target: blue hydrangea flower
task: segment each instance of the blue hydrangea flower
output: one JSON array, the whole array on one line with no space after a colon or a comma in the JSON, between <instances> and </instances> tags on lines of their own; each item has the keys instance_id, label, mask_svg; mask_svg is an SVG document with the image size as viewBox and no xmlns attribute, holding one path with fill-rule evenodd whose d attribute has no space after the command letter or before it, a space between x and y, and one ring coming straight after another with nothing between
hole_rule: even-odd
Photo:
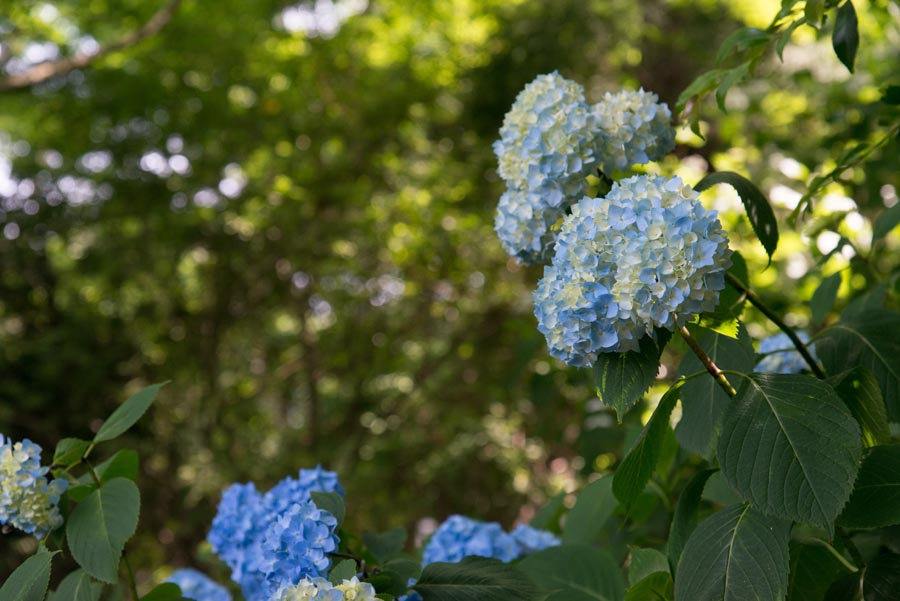
<instances>
[{"instance_id":1,"label":"blue hydrangea flower","mask_svg":"<svg viewBox=\"0 0 900 601\"><path fill-rule=\"evenodd\" d=\"M552 265L547 267L534 295L535 311L539 329L546 337L551 355L573 366L588 367L595 362L599 353L637 350L640 338L653 332L654 328L674 329L676 314L685 323L701 312L714 309L724 285L724 273L730 265L728 241L715 212L704 209L693 190L678 178L640 175L617 182L605 198L585 198L572 208L572 212L564 221L555 247Z\"/></svg>"},{"instance_id":2,"label":"blue hydrangea flower","mask_svg":"<svg viewBox=\"0 0 900 601\"><path fill-rule=\"evenodd\" d=\"M223 587L209 578L204 574L192 568L185 568L174 571L167 581L178 585L184 598L196 601L233 601L230 593Z\"/></svg>"},{"instance_id":3,"label":"blue hydrangea flower","mask_svg":"<svg viewBox=\"0 0 900 601\"><path fill-rule=\"evenodd\" d=\"M0 434L0 525L8 525L16 528L39 539L62 524L63 520L58 508L60 497L69 485L65 479L55 479L48 481L46 476L50 467L41 466L41 447L27 439L16 443Z\"/></svg>"},{"instance_id":4,"label":"blue hydrangea flower","mask_svg":"<svg viewBox=\"0 0 900 601\"><path fill-rule=\"evenodd\" d=\"M213 549L232 570L232 579L239 584L247 601L267 601L280 586L294 584L304 576L320 576L326 572L329 564L327 553L337 548L337 537L334 533L336 520L330 513L317 509L311 498L311 491L344 493L336 474L318 467L300 470L297 478L285 478L265 494L259 493L253 484L235 484L225 490L208 537ZM301 560L293 561L292 552L307 553ZM281 547L292 540L295 548L286 550Z\"/></svg>"},{"instance_id":5,"label":"blue hydrangea flower","mask_svg":"<svg viewBox=\"0 0 900 601\"><path fill-rule=\"evenodd\" d=\"M755 371L763 373L798 374L807 371L809 367L801 355L796 349L787 334L779 332L762 340L759 345L759 353L764 355L756 365ZM807 332L797 331L797 335L808 348L813 359L817 360L814 345L807 344L810 338Z\"/></svg>"},{"instance_id":6,"label":"blue hydrangea flower","mask_svg":"<svg viewBox=\"0 0 900 601\"><path fill-rule=\"evenodd\" d=\"M597 121L596 151L602 170L608 175L617 170L624 170L636 164L643 164L660 159L672 150L675 144L675 132L671 124L671 113L666 103L657 103L658 97L654 94L641 89L637 91L622 91L615 94L606 93L602 101L591 107Z\"/></svg>"},{"instance_id":7,"label":"blue hydrangea flower","mask_svg":"<svg viewBox=\"0 0 900 601\"><path fill-rule=\"evenodd\" d=\"M453 515L439 526L424 549L423 558L423 566L436 562L457 562L468 556L479 556L498 559L507 562L518 558L518 547L514 538L505 532L499 524L494 522L489 523L481 522L459 515Z\"/></svg>"},{"instance_id":8,"label":"blue hydrangea flower","mask_svg":"<svg viewBox=\"0 0 900 601\"><path fill-rule=\"evenodd\" d=\"M551 255L555 234L551 228L565 215L565 209L546 205L541 194L529 191L507 190L500 198L495 217L495 230L504 249L512 256L517 257L523 264L536 264L547 261Z\"/></svg>"},{"instance_id":9,"label":"blue hydrangea flower","mask_svg":"<svg viewBox=\"0 0 900 601\"><path fill-rule=\"evenodd\" d=\"M561 542L557 537L550 532L534 528L527 525L523 524L516 527L510 534L518 545L520 557L555 546L559 546Z\"/></svg>"},{"instance_id":10,"label":"blue hydrangea flower","mask_svg":"<svg viewBox=\"0 0 900 601\"><path fill-rule=\"evenodd\" d=\"M283 586L272 596L266 601L342 601L343 597L342 591L335 589L329 581L320 577L314 578L304 578L295 584Z\"/></svg>"}]
</instances>

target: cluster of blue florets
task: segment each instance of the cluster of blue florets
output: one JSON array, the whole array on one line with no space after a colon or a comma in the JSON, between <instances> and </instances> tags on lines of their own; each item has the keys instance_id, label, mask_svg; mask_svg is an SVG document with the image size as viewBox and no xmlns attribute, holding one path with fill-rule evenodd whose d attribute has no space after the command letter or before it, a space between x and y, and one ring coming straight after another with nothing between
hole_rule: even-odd
<instances>
[{"instance_id":1,"label":"cluster of blue florets","mask_svg":"<svg viewBox=\"0 0 900 601\"><path fill-rule=\"evenodd\" d=\"M182 598L197 601L233 601L230 593L223 587L209 578L204 574L192 568L185 568L174 571L167 581L178 585L181 590Z\"/></svg>"},{"instance_id":2,"label":"cluster of blue florets","mask_svg":"<svg viewBox=\"0 0 900 601\"><path fill-rule=\"evenodd\" d=\"M798 374L810 368L796 349L787 334L780 332L762 340L759 345L758 352L763 356L757 364L755 371L763 373ZM807 332L797 331L797 335L804 344L808 343L810 338ZM806 345L815 360L816 356L814 345Z\"/></svg>"},{"instance_id":3,"label":"cluster of blue florets","mask_svg":"<svg viewBox=\"0 0 900 601\"><path fill-rule=\"evenodd\" d=\"M58 508L61 495L67 488L68 482L63 479L48 480L46 476L50 468L41 465L41 447L27 439L16 443L0 434L0 525L13 527L40 538L61 525L63 520Z\"/></svg>"},{"instance_id":4,"label":"cluster of blue florets","mask_svg":"<svg viewBox=\"0 0 900 601\"><path fill-rule=\"evenodd\" d=\"M282 587L295 584L306 577L317 577L325 575L330 565L329 554L337 550L338 538L336 534L337 520L333 515L315 505L309 494L314 491L344 494L335 474L318 467L312 470L301 470L297 478L287 478L264 494L259 493L253 484L234 484L224 492L208 538L214 550L231 569L233 580L238 583L248 601L267 601Z\"/></svg>"},{"instance_id":5,"label":"cluster of blue florets","mask_svg":"<svg viewBox=\"0 0 900 601\"><path fill-rule=\"evenodd\" d=\"M343 580L341 584L335 585L323 578L305 578L294 585L283 587L272 597L270 601L376 601L376 592L372 584L361 582L355 576L348 580Z\"/></svg>"},{"instance_id":6,"label":"cluster of blue florets","mask_svg":"<svg viewBox=\"0 0 900 601\"><path fill-rule=\"evenodd\" d=\"M644 91L607 94L601 102L592 107L586 104L583 87L554 73L539 76L521 91L504 120L499 139L493 147L498 160L498 172L507 184L507 191L501 197L495 220L495 229L506 251L526 264L546 262L550 258L554 237L554 227L572 204L578 201L588 190L587 176L599 165L608 173L661 158L674 147L674 130L671 126L671 113L665 104L658 103L655 95Z\"/></svg>"},{"instance_id":7,"label":"cluster of blue florets","mask_svg":"<svg viewBox=\"0 0 900 601\"><path fill-rule=\"evenodd\" d=\"M523 525L508 533L496 522L482 522L463 516L455 515L450 517L438 527L423 551L423 566L436 562L458 562L468 556L479 556L498 559L507 562L517 559L534 552L560 544L560 540L551 533Z\"/></svg>"},{"instance_id":8,"label":"cluster of blue florets","mask_svg":"<svg viewBox=\"0 0 900 601\"><path fill-rule=\"evenodd\" d=\"M674 329L676 316L685 323L701 312L715 309L730 260L727 237L714 211L705 210L697 199L697 193L679 179L640 175L617 182L605 198L585 198L575 205L563 224L556 245L552 265L547 267L534 295L535 309L539 330L545 335L552 355L573 366L586 367L593 364L599 353L637 350L640 339L657 328Z\"/></svg>"}]
</instances>

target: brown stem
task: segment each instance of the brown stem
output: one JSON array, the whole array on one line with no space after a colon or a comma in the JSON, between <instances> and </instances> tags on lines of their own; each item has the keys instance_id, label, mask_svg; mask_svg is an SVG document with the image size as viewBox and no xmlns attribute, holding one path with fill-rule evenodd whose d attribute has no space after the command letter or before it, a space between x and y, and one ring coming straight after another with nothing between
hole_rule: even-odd
<instances>
[{"instance_id":1,"label":"brown stem","mask_svg":"<svg viewBox=\"0 0 900 601\"><path fill-rule=\"evenodd\" d=\"M735 397L737 393L724 374L717 366L709 356L692 336L685 326L678 325L678 331L709 373L723 390L731 397Z\"/></svg>"}]
</instances>

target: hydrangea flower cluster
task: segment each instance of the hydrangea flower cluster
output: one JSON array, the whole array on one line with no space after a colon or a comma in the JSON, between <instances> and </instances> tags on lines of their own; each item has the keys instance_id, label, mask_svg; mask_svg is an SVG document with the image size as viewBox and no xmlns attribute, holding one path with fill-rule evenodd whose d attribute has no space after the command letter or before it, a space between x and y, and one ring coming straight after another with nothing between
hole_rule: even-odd
<instances>
[{"instance_id":1,"label":"hydrangea flower cluster","mask_svg":"<svg viewBox=\"0 0 900 601\"><path fill-rule=\"evenodd\" d=\"M659 103L657 95L642 89L635 91L621 91L614 94L607 92L602 101L591 107L598 123L596 142L596 153L600 160L602 170L607 174L628 168L636 164L643 164L660 159L671 151L675 144L675 132L671 124L671 112L665 103Z\"/></svg>"},{"instance_id":2,"label":"hydrangea flower cluster","mask_svg":"<svg viewBox=\"0 0 900 601\"><path fill-rule=\"evenodd\" d=\"M759 353L764 355L756 365L755 371L765 373L798 374L809 368L802 356L795 348L787 334L780 332L762 340L759 345ZM797 335L804 344L808 343L810 338L807 332L797 331ZM807 345L813 358L817 360L814 345Z\"/></svg>"},{"instance_id":3,"label":"hydrangea flower cluster","mask_svg":"<svg viewBox=\"0 0 900 601\"><path fill-rule=\"evenodd\" d=\"M266 601L282 586L294 584L307 576L317 577L325 574L330 564L328 554L337 548L338 538L335 532L338 521L328 512L316 507L309 494L314 491L344 493L335 473L317 468L310 470L301 470L297 478L287 478L262 495L253 484L234 484L224 492L208 538L213 549L232 570L232 579L239 584L248 601Z\"/></svg>"},{"instance_id":4,"label":"hydrangea flower cluster","mask_svg":"<svg viewBox=\"0 0 900 601\"><path fill-rule=\"evenodd\" d=\"M547 267L534 295L535 311L539 329L546 338L552 355L576 367L588 367L595 362L599 353L637 350L639 340L657 328L674 329L676 315L685 322L695 315L715 308L730 260L727 237L714 211L706 211L697 199L698 194L678 178L639 175L615 183L605 198L583 198L564 222L557 240L552 265Z\"/></svg>"},{"instance_id":5,"label":"hydrangea flower cluster","mask_svg":"<svg viewBox=\"0 0 900 601\"><path fill-rule=\"evenodd\" d=\"M506 533L498 523L494 522L487 523L474 520L465 516L453 515L439 526L424 549L423 558L423 566L436 562L457 562L468 556L479 556L493 558L506 562L514 560L536 551L561 544L559 540L550 533L527 526L519 526L511 533Z\"/></svg>"},{"instance_id":6,"label":"hydrangea flower cluster","mask_svg":"<svg viewBox=\"0 0 900 601\"><path fill-rule=\"evenodd\" d=\"M517 544L519 549L519 556L521 557L552 547L560 545L561 541L554 535L550 532L534 528L528 525L523 524L516 527L510 534Z\"/></svg>"},{"instance_id":7,"label":"hydrangea flower cluster","mask_svg":"<svg viewBox=\"0 0 900 601\"><path fill-rule=\"evenodd\" d=\"M345 580L339 585L333 585L327 580L323 578L304 578L295 585L281 587L269 601L375 601L376 590L370 583L360 582L355 575L351 580Z\"/></svg>"},{"instance_id":8,"label":"hydrangea flower cluster","mask_svg":"<svg viewBox=\"0 0 900 601\"><path fill-rule=\"evenodd\" d=\"M209 578L201 572L191 568L185 568L174 571L167 581L179 586L183 598L198 601L233 601L230 593L223 587Z\"/></svg>"},{"instance_id":9,"label":"hydrangea flower cluster","mask_svg":"<svg viewBox=\"0 0 900 601\"><path fill-rule=\"evenodd\" d=\"M27 439L16 443L0 434L0 525L8 525L33 535L39 539L62 524L63 520L58 508L60 497L69 484L63 479L54 479L50 481L45 477L50 468L41 466L41 447Z\"/></svg>"},{"instance_id":10,"label":"hydrangea flower cluster","mask_svg":"<svg viewBox=\"0 0 900 601\"><path fill-rule=\"evenodd\" d=\"M506 182L508 190L499 206L495 228L507 251L526 263L544 260L552 238L547 232L569 205L583 195L587 187L586 176L599 164L594 149L595 116L585 101L583 87L554 73L538 76L519 93L500 130L500 138L492 145L499 162L498 172Z\"/></svg>"}]
</instances>

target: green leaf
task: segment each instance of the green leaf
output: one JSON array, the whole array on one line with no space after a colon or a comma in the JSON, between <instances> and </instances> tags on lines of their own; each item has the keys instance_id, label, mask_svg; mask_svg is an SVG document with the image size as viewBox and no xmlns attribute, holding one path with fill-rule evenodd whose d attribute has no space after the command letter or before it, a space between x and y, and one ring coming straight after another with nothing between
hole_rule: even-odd
<instances>
[{"instance_id":1,"label":"green leaf","mask_svg":"<svg viewBox=\"0 0 900 601\"><path fill-rule=\"evenodd\" d=\"M54 598L60 601L97 601L102 591L102 584L94 582L84 570L78 569L67 575L60 583L56 590Z\"/></svg>"},{"instance_id":2,"label":"green leaf","mask_svg":"<svg viewBox=\"0 0 900 601\"><path fill-rule=\"evenodd\" d=\"M752 47L766 44L772 35L766 31L752 27L744 27L729 35L722 44L716 56L716 64L720 64L734 51L742 52Z\"/></svg>"},{"instance_id":3,"label":"green leaf","mask_svg":"<svg viewBox=\"0 0 900 601\"><path fill-rule=\"evenodd\" d=\"M884 237L900 224L900 202L883 211L873 225L873 242Z\"/></svg>"},{"instance_id":4,"label":"green leaf","mask_svg":"<svg viewBox=\"0 0 900 601\"><path fill-rule=\"evenodd\" d=\"M727 286L719 293L719 303L714 311L701 314L699 325L706 329L718 332L732 338L738 338L741 329L739 320L746 300L746 295L732 286ZM746 262L738 252L732 252L732 265L727 271L741 282L745 283L749 282Z\"/></svg>"},{"instance_id":5,"label":"green leaf","mask_svg":"<svg viewBox=\"0 0 900 601\"><path fill-rule=\"evenodd\" d=\"M863 597L865 601L897 601L900 596L900 555L892 553L882 553L868 563L863 582Z\"/></svg>"},{"instance_id":6,"label":"green leaf","mask_svg":"<svg viewBox=\"0 0 900 601\"><path fill-rule=\"evenodd\" d=\"M398 557L388 561L382 565L380 571L370 576L368 580L379 592L383 592L398 596L404 595L409 588L408 583L411 579L417 579L422 569L420 563L404 557Z\"/></svg>"},{"instance_id":7,"label":"green leaf","mask_svg":"<svg viewBox=\"0 0 900 601\"><path fill-rule=\"evenodd\" d=\"M357 573L357 566L355 561L351 559L345 559L334 565L328 575L328 579L332 584L339 585L345 580L351 580Z\"/></svg>"},{"instance_id":8,"label":"green leaf","mask_svg":"<svg viewBox=\"0 0 900 601\"><path fill-rule=\"evenodd\" d=\"M407 533L405 528L399 527L381 533L363 532L363 539L369 552L373 555L378 562L383 562L402 551L407 539Z\"/></svg>"},{"instance_id":9,"label":"green leaf","mask_svg":"<svg viewBox=\"0 0 900 601\"><path fill-rule=\"evenodd\" d=\"M129 429L145 413L156 397L160 389L165 383L152 385L138 392L127 400L113 412L100 428L94 438L95 443L111 440L117 437Z\"/></svg>"},{"instance_id":10,"label":"green leaf","mask_svg":"<svg viewBox=\"0 0 900 601\"><path fill-rule=\"evenodd\" d=\"M853 73L855 58L859 44L857 15L851 0L848 0L838 8L832 38L832 44L835 52L841 62Z\"/></svg>"},{"instance_id":11,"label":"green leaf","mask_svg":"<svg viewBox=\"0 0 900 601\"><path fill-rule=\"evenodd\" d=\"M736 173L722 171L712 173L703 178L694 188L700 193L714 185L726 183L735 189L741 199L753 229L764 248L770 261L777 247L779 237L776 218L773 211L766 198L758 188L751 181Z\"/></svg>"},{"instance_id":12,"label":"green leaf","mask_svg":"<svg viewBox=\"0 0 900 601\"><path fill-rule=\"evenodd\" d=\"M536 514L530 523L532 527L553 532L558 532L559 524L559 519L565 507L564 503L566 495L565 493L559 493L548 501Z\"/></svg>"},{"instance_id":13,"label":"green leaf","mask_svg":"<svg viewBox=\"0 0 900 601\"><path fill-rule=\"evenodd\" d=\"M34 555L25 560L9 577L0 588L0 601L43 601L46 595L49 583L52 559L56 552L49 552L42 548Z\"/></svg>"},{"instance_id":14,"label":"green leaf","mask_svg":"<svg viewBox=\"0 0 900 601\"><path fill-rule=\"evenodd\" d=\"M313 501L318 508L329 512L337 519L338 525L342 524L345 517L345 505L343 497L339 493L329 492L312 491L310 494Z\"/></svg>"},{"instance_id":15,"label":"green leaf","mask_svg":"<svg viewBox=\"0 0 900 601\"><path fill-rule=\"evenodd\" d=\"M183 594L179 586L173 583L162 583L145 595L141 597L141 601L180 601L184 599Z\"/></svg>"},{"instance_id":16,"label":"green leaf","mask_svg":"<svg viewBox=\"0 0 900 601\"><path fill-rule=\"evenodd\" d=\"M842 276L841 272L837 272L823 279L815 291L811 299L810 304L813 322L817 324L823 323L828 314L832 309L836 300L838 291L842 281Z\"/></svg>"},{"instance_id":17,"label":"green leaf","mask_svg":"<svg viewBox=\"0 0 900 601\"><path fill-rule=\"evenodd\" d=\"M831 387L824 382L805 375L752 374L741 388L725 418L718 448L718 458L723 476L742 497L764 513L820 526L831 531L833 522L849 498L857 472L862 449L860 429L847 408Z\"/></svg>"},{"instance_id":18,"label":"green leaf","mask_svg":"<svg viewBox=\"0 0 900 601\"><path fill-rule=\"evenodd\" d=\"M657 572L649 575L631 587L627 592L623 601L672 601L674 598L674 585L671 575L667 572Z\"/></svg>"},{"instance_id":19,"label":"green leaf","mask_svg":"<svg viewBox=\"0 0 900 601\"><path fill-rule=\"evenodd\" d=\"M669 534L667 551L671 564L676 570L685 545L692 532L696 527L698 520L698 512L704 488L710 476L719 470L713 469L706 469L695 474L685 487L677 502Z\"/></svg>"},{"instance_id":20,"label":"green leaf","mask_svg":"<svg viewBox=\"0 0 900 601\"><path fill-rule=\"evenodd\" d=\"M562 539L565 544L580 543L595 543L606 522L612 514L618 504L612 491L613 481L612 476L605 476L586 485L578 495L575 504L567 515L563 530Z\"/></svg>"},{"instance_id":21,"label":"green leaf","mask_svg":"<svg viewBox=\"0 0 900 601\"><path fill-rule=\"evenodd\" d=\"M807 0L805 5L804 14L806 22L812 26L817 27L821 21L824 14L824 7L825 3L824 0Z\"/></svg>"},{"instance_id":22,"label":"green leaf","mask_svg":"<svg viewBox=\"0 0 900 601\"><path fill-rule=\"evenodd\" d=\"M852 369L831 377L826 380L835 390L847 406L861 427L864 446L869 447L889 442L890 434L885 405L875 376L870 369L863 367L856 367Z\"/></svg>"},{"instance_id":23,"label":"green leaf","mask_svg":"<svg viewBox=\"0 0 900 601\"><path fill-rule=\"evenodd\" d=\"M125 542L134 534L137 524L140 505L140 496L136 485L130 480L123 478L116 478L106 483L83 500L71 514L67 526L68 543L73 557L91 576L108 583L115 583L117 579L119 562Z\"/></svg>"},{"instance_id":24,"label":"green leaf","mask_svg":"<svg viewBox=\"0 0 900 601\"><path fill-rule=\"evenodd\" d=\"M790 522L766 516L745 505L734 505L720 511L700 524L687 542L675 580L675 601L781 601L786 594L788 583Z\"/></svg>"},{"instance_id":25,"label":"green leaf","mask_svg":"<svg viewBox=\"0 0 900 601\"><path fill-rule=\"evenodd\" d=\"M628 572L628 582L630 586L633 586L653 573L660 572L669 573L669 567L668 560L665 554L655 549L647 548L632 548L631 553L630 566Z\"/></svg>"},{"instance_id":26,"label":"green leaf","mask_svg":"<svg viewBox=\"0 0 900 601\"><path fill-rule=\"evenodd\" d=\"M94 484L82 484L69 488L66 492L67 498L79 504L82 501L97 488ZM85 478L90 479L90 475L85 475Z\"/></svg>"},{"instance_id":27,"label":"green leaf","mask_svg":"<svg viewBox=\"0 0 900 601\"><path fill-rule=\"evenodd\" d=\"M680 394L681 382L676 382L663 396L653 414L615 473L613 480L613 492L622 504L629 508L641 493L655 470L662 448L666 432L669 428L669 419Z\"/></svg>"},{"instance_id":28,"label":"green leaf","mask_svg":"<svg viewBox=\"0 0 900 601\"><path fill-rule=\"evenodd\" d=\"M621 572L615 560L605 551L588 545L566 545L554 547L526 556L519 564L519 569L530 578L545 592L550 594L545 601L623 601L625 587Z\"/></svg>"},{"instance_id":29,"label":"green leaf","mask_svg":"<svg viewBox=\"0 0 900 601\"><path fill-rule=\"evenodd\" d=\"M90 444L89 442L76 438L63 438L58 443L54 452L53 461L54 465L65 468L77 463L80 461Z\"/></svg>"},{"instance_id":30,"label":"green leaf","mask_svg":"<svg viewBox=\"0 0 900 601\"><path fill-rule=\"evenodd\" d=\"M863 601L861 593L861 572L856 572L841 577L830 585L825 597L825 601Z\"/></svg>"},{"instance_id":31,"label":"green leaf","mask_svg":"<svg viewBox=\"0 0 900 601\"><path fill-rule=\"evenodd\" d=\"M900 524L900 445L875 446L868 450L861 467L850 499L839 519L840 524L853 528L874 528Z\"/></svg>"},{"instance_id":32,"label":"green leaf","mask_svg":"<svg viewBox=\"0 0 900 601\"><path fill-rule=\"evenodd\" d=\"M815 339L816 352L829 373L838 373L850 366L862 366L871 369L877 380L882 393L890 421L900 422L900 338L900 312L864 306L862 310L857 312L849 318L832 325Z\"/></svg>"},{"instance_id":33,"label":"green leaf","mask_svg":"<svg viewBox=\"0 0 900 601\"><path fill-rule=\"evenodd\" d=\"M831 583L847 571L841 562L825 547L819 544L806 544L796 541L790 541L790 574L787 601L822 601Z\"/></svg>"},{"instance_id":34,"label":"green leaf","mask_svg":"<svg viewBox=\"0 0 900 601\"><path fill-rule=\"evenodd\" d=\"M623 416L639 400L655 380L659 370L659 360L663 350L671 335L667 330L657 329L654 334L658 342L650 335L645 335L639 342L639 351L632 351L621 353L600 353L593 367L597 396L608 406L615 409L620 423Z\"/></svg>"},{"instance_id":35,"label":"green leaf","mask_svg":"<svg viewBox=\"0 0 900 601\"><path fill-rule=\"evenodd\" d=\"M676 438L682 446L707 458L712 457L719 434L724 413L731 399L711 377L705 375L685 382L681 393L682 417L675 429ZM689 324L689 331L719 368L742 372L752 372L756 361L751 341L742 327L736 339ZM692 352L683 357L678 370L678 376L685 376L705 370L704 366Z\"/></svg>"},{"instance_id":36,"label":"green leaf","mask_svg":"<svg viewBox=\"0 0 900 601\"><path fill-rule=\"evenodd\" d=\"M424 601L537 601L539 597L537 591L528 578L513 566L494 559L479 557L467 557L458 563L433 563L425 567L420 578L413 588L423 597Z\"/></svg>"},{"instance_id":37,"label":"green leaf","mask_svg":"<svg viewBox=\"0 0 900 601\"><path fill-rule=\"evenodd\" d=\"M891 105L900 105L900 85L892 85L886 87L883 91L883 95L881 101L886 104ZM897 207L896 203L894 206Z\"/></svg>"},{"instance_id":38,"label":"green leaf","mask_svg":"<svg viewBox=\"0 0 900 601\"><path fill-rule=\"evenodd\" d=\"M727 112L725 102L727 94L731 87L742 81L748 77L750 72L750 60L736 67L728 70L724 76L716 89L715 95L718 107L723 113Z\"/></svg>"},{"instance_id":39,"label":"green leaf","mask_svg":"<svg viewBox=\"0 0 900 601\"><path fill-rule=\"evenodd\" d=\"M136 481L138 472L139 457L136 451L128 449L123 449L114 454L111 458L96 466L95 471L102 482L106 482L115 478L121 477Z\"/></svg>"},{"instance_id":40,"label":"green leaf","mask_svg":"<svg viewBox=\"0 0 900 601\"><path fill-rule=\"evenodd\" d=\"M712 69L696 77L680 95L676 103L676 113L682 113L690 100L696 97L700 97L717 87L721 79L728 70L726 69Z\"/></svg>"}]
</instances>

